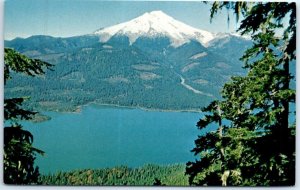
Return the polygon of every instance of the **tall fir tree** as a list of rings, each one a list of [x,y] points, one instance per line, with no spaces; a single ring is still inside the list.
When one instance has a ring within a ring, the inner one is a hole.
[[[23,102],[29,97],[19,97],[17,98],[5,98],[4,103],[4,118],[6,127],[4,127],[4,173],[4,183],[9,184],[37,184],[39,175],[38,167],[34,166],[34,161],[36,158],[36,154],[44,154],[44,152],[32,146],[33,140],[33,135],[28,131],[23,129],[21,124],[18,122],[21,120],[28,120],[32,119],[36,112],[27,110],[22,108]],[[45,69],[49,68],[53,65],[36,59],[31,59],[13,50],[14,49],[4,48],[4,83],[6,84],[9,79],[11,79],[12,74],[21,73],[31,76],[41,75],[45,73]]]
[[[196,147],[192,151],[201,158],[193,162],[188,162],[186,172],[189,176],[189,183],[195,185],[236,185],[240,186],[247,185],[251,186],[272,185],[295,185],[295,123],[289,120],[289,116],[296,113],[291,111],[290,105],[295,103],[295,89],[289,88],[293,77],[290,72],[290,67],[295,67],[296,51],[296,8],[295,3],[279,2],[255,3],[243,2],[213,2],[211,10],[211,19],[221,8],[233,9],[238,21],[241,13],[244,17],[238,30],[243,34],[250,34],[254,45],[246,51],[241,59],[245,63],[244,67],[249,71],[245,77],[232,77],[230,82],[225,84],[222,91],[222,100],[213,102],[202,110],[207,113],[197,124],[200,130],[213,123],[217,123],[218,129],[196,139],[195,143]],[[279,29],[283,30],[283,37],[278,36]],[[289,20],[285,24],[283,20]]]

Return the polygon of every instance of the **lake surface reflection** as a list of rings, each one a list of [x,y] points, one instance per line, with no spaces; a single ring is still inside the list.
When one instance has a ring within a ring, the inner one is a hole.
[[[206,131],[199,131],[195,125],[203,113],[185,112],[172,112],[148,111],[137,109],[90,105],[84,107],[80,113],[68,113],[48,112],[44,114],[51,116],[52,120],[40,123],[24,123],[25,128],[31,131],[34,136],[34,146],[45,151],[46,155],[43,157],[38,156],[36,163],[40,168],[40,172],[45,174],[60,171],[67,171],[77,169],[100,168],[124,165],[131,167],[141,166],[148,163],[162,164],[185,163],[188,161],[192,161],[196,158],[190,151],[194,146],[194,141],[198,135]]]

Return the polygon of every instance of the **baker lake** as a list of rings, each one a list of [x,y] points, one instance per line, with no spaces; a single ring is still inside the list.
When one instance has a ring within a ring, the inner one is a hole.
[[[189,112],[176,112],[148,111],[141,109],[135,109],[93,105],[83,106],[81,112],[77,113],[45,112],[45,114],[51,117],[51,120],[39,123],[32,123],[28,122],[24,123],[24,128],[30,130],[34,137],[34,146],[46,152],[45,156],[38,156],[36,163],[40,167],[40,172],[45,174],[60,171],[68,171],[77,169],[100,168],[111,167],[123,165],[134,167],[142,166],[149,163],[161,164],[185,163],[188,161],[192,161],[196,158],[190,150],[194,147],[194,141],[198,135],[207,131],[197,129],[196,124],[203,113]]]

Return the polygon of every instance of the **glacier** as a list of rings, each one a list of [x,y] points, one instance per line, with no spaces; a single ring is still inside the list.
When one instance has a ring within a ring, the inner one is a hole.
[[[140,16],[129,21],[112,26],[105,28],[100,29],[93,33],[100,36],[100,42],[106,42],[114,36],[128,36],[130,44],[133,44],[138,38],[143,37],[153,38],[160,37],[165,37],[169,38],[171,42],[171,46],[178,47],[192,40],[199,41],[202,45],[207,46],[210,41],[216,38],[216,34],[204,30],[198,29],[183,23],[175,19],[161,11],[154,11],[150,12],[147,12]]]

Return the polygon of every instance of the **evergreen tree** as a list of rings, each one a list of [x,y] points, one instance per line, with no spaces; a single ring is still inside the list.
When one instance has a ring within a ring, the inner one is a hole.
[[[201,136],[195,141],[196,147],[191,151],[200,156],[199,160],[187,163],[186,173],[189,177],[190,184],[199,185],[248,185],[252,186],[269,185],[295,185],[295,123],[288,120],[291,113],[290,104],[295,104],[295,90],[289,87],[293,77],[290,73],[290,67],[294,67],[296,56],[296,8],[295,3],[278,2],[258,3],[236,2],[214,2],[211,11],[211,19],[221,8],[233,9],[238,21],[240,13],[244,17],[238,30],[243,34],[251,34],[253,41],[253,46],[246,51],[241,59],[249,73],[244,77],[232,77],[231,81],[224,85],[222,92],[222,100],[213,102],[202,110],[207,113],[197,124],[199,130],[205,128],[212,123],[217,123],[218,129]],[[283,37],[278,37],[279,29],[283,29]],[[288,24],[283,24],[283,19],[288,19]]]
[[[34,167],[34,162],[36,153],[43,154],[44,152],[32,146],[33,140],[32,134],[28,131],[22,129],[22,126],[17,122],[20,120],[30,120],[37,113],[22,108],[22,103],[28,98],[25,97],[4,99],[4,113],[5,125],[9,125],[4,128],[4,182],[7,184],[37,184],[39,174],[38,167]],[[7,80],[11,79],[12,73],[22,73],[33,76],[44,74],[44,68],[50,68],[52,65],[42,61],[34,59],[31,59],[11,49],[5,48],[4,53],[4,83],[6,84]]]

